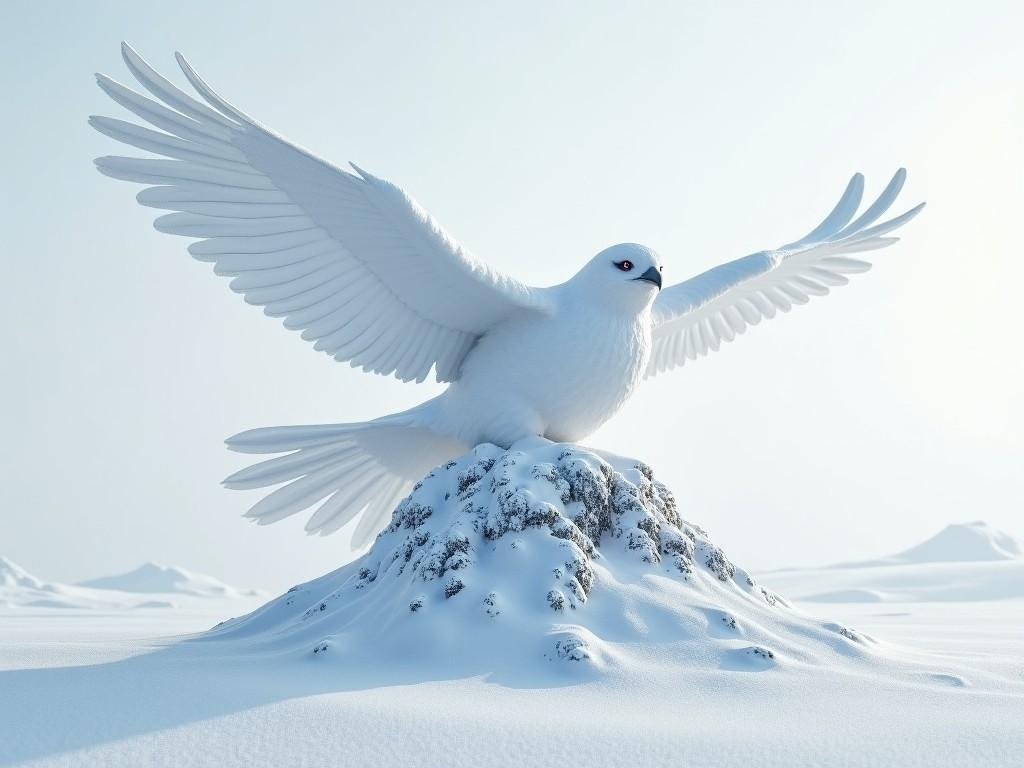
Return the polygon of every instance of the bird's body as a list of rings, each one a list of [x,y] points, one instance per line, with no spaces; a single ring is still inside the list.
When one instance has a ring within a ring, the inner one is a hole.
[[[618,412],[643,379],[708,355],[756,323],[828,292],[871,265],[849,255],[886,247],[897,240],[886,235],[913,217],[922,206],[878,224],[902,188],[906,173],[900,169],[876,201],[855,218],[863,193],[863,176],[855,175],[830,215],[803,239],[723,264],[663,291],[659,254],[639,244],[619,244],[597,254],[564,284],[536,289],[496,272],[467,252],[401,189],[354,166],[355,174],[337,168],[281,138],[221,98],[177,55],[185,76],[208,104],[201,103],[157,73],[126,44],[122,50],[127,67],[155,101],[99,74],[99,84],[114,100],[158,130],[111,118],[92,117],[92,126],[119,141],[170,159],[107,157],[95,161],[103,174],[151,185],[137,196],[141,204],[174,211],[156,220],[158,230],[202,239],[188,247],[197,259],[214,262],[216,273],[233,277],[231,287],[332,357],[371,372],[422,382],[431,371],[449,386],[442,394],[410,410],[361,423],[259,428],[229,438],[229,447],[242,452],[281,455],[234,473],[224,484],[237,490],[281,485],[247,513],[263,525],[316,506],[305,529],[325,536],[358,519],[351,541],[356,548],[368,542],[415,481],[434,466],[480,442],[507,446],[530,437],[572,442],[584,439]]]
[[[508,322],[485,334],[465,358],[459,379],[431,403],[436,429],[457,438],[465,447],[484,442],[505,446],[535,434],[559,442],[572,442],[586,437],[612,417],[640,384],[650,355],[651,331],[650,311],[633,312],[632,308],[610,307],[586,299],[567,285],[554,289],[551,313],[539,313]],[[636,293],[653,299],[654,290],[636,285]]]

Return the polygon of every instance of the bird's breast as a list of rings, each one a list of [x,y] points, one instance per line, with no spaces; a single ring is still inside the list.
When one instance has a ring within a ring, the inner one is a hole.
[[[544,396],[543,411],[547,425],[547,437],[559,441],[575,441],[585,438],[615,414],[632,394],[641,380],[649,358],[650,337],[639,323],[593,319],[570,338],[561,351],[557,384]]]
[[[641,380],[650,355],[650,325],[631,318],[625,319],[600,313],[573,312],[553,317],[534,319],[504,326],[483,337],[465,361],[460,379],[449,390],[452,419],[466,422],[465,431],[478,430],[474,438],[502,444],[527,434],[541,434],[555,441],[577,441],[592,433],[620,409]]]

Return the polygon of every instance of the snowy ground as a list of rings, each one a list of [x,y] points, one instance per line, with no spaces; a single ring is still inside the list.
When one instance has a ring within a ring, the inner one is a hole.
[[[934,672],[913,683],[895,682],[877,674],[807,669],[696,672],[672,668],[680,649],[669,644],[650,649],[648,665],[596,681],[516,685],[490,683],[486,676],[448,680],[396,680],[390,685],[365,686],[358,678],[331,679],[311,659],[274,667],[182,651],[169,636],[215,624],[209,610],[71,616],[51,608],[0,612],[0,763],[6,765],[209,766],[402,764],[407,765],[794,765],[1019,766],[1024,743],[1024,600],[980,603],[873,605],[813,605],[809,610],[850,624],[887,641],[915,648],[932,662]]]
[[[1024,751],[1024,600],[1019,590],[1023,552],[1016,540],[979,523],[951,527],[911,551],[874,561],[748,576],[694,526],[679,517],[670,494],[642,465],[607,465],[594,455],[553,447],[518,455],[476,451],[433,472],[396,512],[391,525],[364,558],[271,600],[180,570],[148,566],[103,582],[118,590],[48,585],[5,560],[0,585],[0,765],[209,766],[311,765],[499,766],[504,765],[935,766],[1017,766]],[[584,641],[578,656],[553,652],[566,637]],[[33,603],[39,592],[65,596],[63,603]],[[774,593],[810,598],[788,605]]]

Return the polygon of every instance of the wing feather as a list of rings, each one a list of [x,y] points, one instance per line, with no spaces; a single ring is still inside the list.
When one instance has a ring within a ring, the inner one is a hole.
[[[174,184],[148,188],[139,192],[136,198],[139,203],[146,206],[172,210],[185,210],[177,204],[211,203],[216,202],[238,205],[287,205],[301,212],[300,208],[292,205],[287,195],[279,191],[236,189],[213,185],[189,183],[180,180]]]
[[[326,253],[297,262],[272,268],[247,271],[232,280],[230,286],[234,292],[244,293],[257,288],[272,287],[305,277],[327,267],[337,266],[336,257],[331,253]]]
[[[152,125],[180,138],[215,147],[231,146],[231,137],[233,128],[209,124],[191,119],[157,102],[143,96],[102,74],[96,74],[98,85],[115,102]]]
[[[230,287],[301,335],[317,349],[369,371],[422,381],[433,369],[441,382],[457,379],[462,360],[482,333],[517,313],[551,311],[549,294],[497,273],[468,253],[421,207],[400,188],[353,165],[354,172],[343,171],[277,135],[219,96],[178,53],[177,63],[201,101],[157,72],[125,43],[121,50],[127,68],[148,95],[97,74],[99,88],[144,124],[100,116],[90,117],[90,124],[104,135],[158,157],[103,157],[96,160],[97,168],[109,177],[149,185],[136,196],[143,206],[169,211],[155,220],[158,231],[197,239],[187,249],[197,260],[213,262],[215,273],[232,277]]]
[[[875,201],[859,216],[854,218],[863,196],[863,178],[861,174],[854,175],[836,206],[822,222],[803,238],[773,251],[765,251],[730,262],[662,291],[653,305],[653,349],[647,376],[654,375],[719,349],[721,341],[731,341],[749,326],[808,302],[811,297],[825,295],[848,282],[846,275],[863,273],[871,268],[870,262],[850,256],[887,247],[898,241],[897,237],[884,236],[913,219],[923,207],[923,203],[880,224],[875,224],[892,206],[904,186],[906,171],[900,168]]]
[[[243,154],[229,145],[211,145],[185,140],[122,120],[99,116],[91,116],[88,121],[92,127],[110,137],[134,147],[176,159],[196,161],[232,170],[241,170],[245,168],[245,158]]]

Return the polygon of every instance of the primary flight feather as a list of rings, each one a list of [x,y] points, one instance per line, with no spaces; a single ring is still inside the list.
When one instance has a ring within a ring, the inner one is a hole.
[[[924,204],[878,224],[902,189],[906,174],[901,168],[875,202],[855,219],[863,193],[863,176],[855,174],[835,209],[807,236],[790,244],[744,257],[662,290],[662,264],[657,252],[638,244],[618,244],[597,254],[570,280],[554,287],[534,288],[497,272],[471,255],[402,189],[352,164],[353,173],[334,166],[272,132],[216,94],[178,53],[177,62],[204,104],[157,73],[127,44],[121,45],[125,64],[149,97],[98,74],[98,84],[113,100],[152,127],[96,115],[89,122],[105,135],[163,158],[102,157],[95,164],[107,176],[148,185],[137,196],[142,205],[172,211],[155,219],[157,230],[200,239],[188,247],[195,259],[212,262],[216,273],[232,277],[230,287],[327,354],[367,371],[422,382],[431,373],[450,386],[442,394],[410,410],[362,423],[261,428],[228,439],[230,448],[246,453],[283,454],[237,472],[224,482],[230,488],[247,489],[281,485],[246,513],[263,525],[315,507],[305,527],[310,533],[329,534],[357,519],[351,546],[362,547],[377,533],[399,498],[430,468],[482,441],[507,446],[526,437],[577,442],[616,413],[643,379],[713,352],[754,324],[847,282],[847,275],[867,271],[870,263],[850,256],[896,243],[889,234],[917,214]]]

